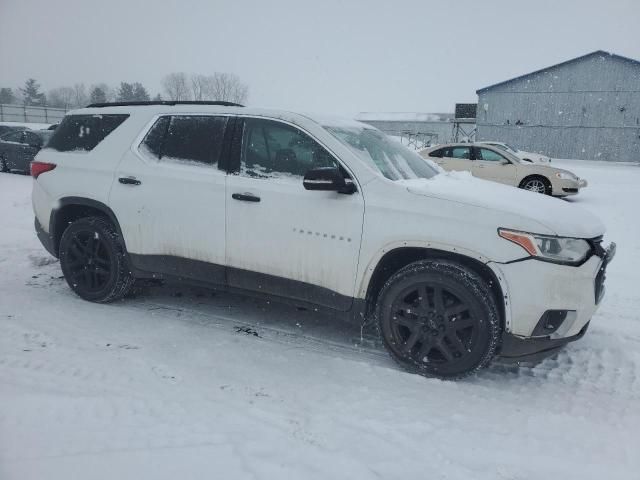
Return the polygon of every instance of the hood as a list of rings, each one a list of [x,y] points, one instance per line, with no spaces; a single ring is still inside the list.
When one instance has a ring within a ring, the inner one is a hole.
[[[450,172],[439,174],[429,179],[416,179],[399,181],[412,194],[427,196],[510,214],[536,223],[545,227],[555,235],[580,238],[593,238],[604,234],[605,228],[598,217],[578,206],[563,200],[484,180],[475,178],[468,172]],[[506,228],[515,228],[506,224],[498,226]],[[531,233],[549,233],[532,231]]]

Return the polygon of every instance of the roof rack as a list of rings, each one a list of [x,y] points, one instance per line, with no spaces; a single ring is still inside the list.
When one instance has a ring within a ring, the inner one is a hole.
[[[234,107],[244,107],[244,105],[225,101],[170,101],[143,101],[121,102],[94,103],[87,106],[86,108],[96,108],[122,106],[137,106],[160,105],[174,106],[175,105],[212,105]]]

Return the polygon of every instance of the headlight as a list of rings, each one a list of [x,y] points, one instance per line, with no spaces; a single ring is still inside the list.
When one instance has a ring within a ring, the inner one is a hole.
[[[557,178],[567,180],[578,180],[578,177],[575,175],[569,172],[558,172],[555,174]]]
[[[591,246],[586,240],[582,239],[549,236],[515,231],[503,229],[499,229],[498,232],[501,237],[514,243],[520,246],[528,253],[532,256],[542,260],[556,263],[577,265],[581,263],[587,256],[591,250]]]

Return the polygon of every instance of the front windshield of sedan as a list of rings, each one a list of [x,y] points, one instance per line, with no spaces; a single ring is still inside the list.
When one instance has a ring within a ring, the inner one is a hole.
[[[400,143],[395,141],[380,131],[372,128],[348,127],[337,127],[327,126],[326,129],[365,162],[390,180],[396,180],[422,178],[430,178],[439,173],[426,160]]]

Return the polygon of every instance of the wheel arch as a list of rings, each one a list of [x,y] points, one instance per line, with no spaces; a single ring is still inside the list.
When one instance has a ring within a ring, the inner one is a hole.
[[[59,251],[60,240],[67,226],[72,222],[80,218],[91,216],[101,216],[107,218],[112,222],[121,238],[123,238],[119,223],[114,213],[108,206],[101,202],[96,200],[84,197],[62,197],[58,202],[55,208],[50,213],[49,234],[51,238],[53,248],[56,253]]]
[[[547,184],[549,188],[552,188],[553,186],[551,179],[550,179],[543,174],[537,173],[530,173],[523,177],[521,181],[519,183],[517,187],[522,188],[525,183],[529,180],[536,178],[540,179]]]
[[[508,324],[506,307],[507,295],[506,288],[493,270],[487,264],[489,260],[482,255],[464,250],[448,250],[431,245],[427,246],[415,245],[403,245],[385,250],[367,271],[368,274],[361,291],[365,298],[367,314],[372,312],[381,289],[389,278],[396,272],[411,263],[421,260],[435,259],[452,261],[460,264],[471,270],[487,283],[493,294],[498,308],[501,326],[504,330]]]

